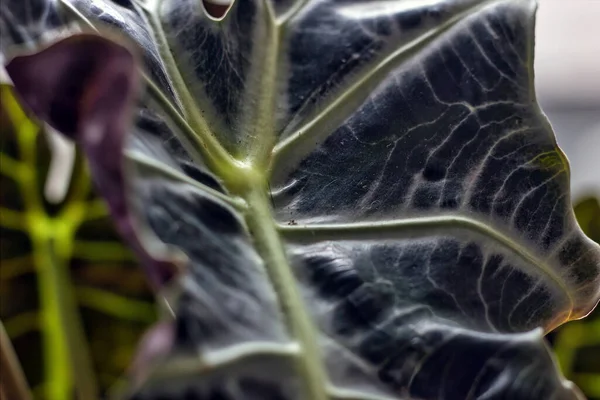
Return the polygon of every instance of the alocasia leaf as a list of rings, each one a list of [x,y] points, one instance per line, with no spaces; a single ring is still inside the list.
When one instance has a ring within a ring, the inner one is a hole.
[[[70,38],[34,55],[12,59],[7,68],[23,101],[52,125],[83,144],[96,182],[107,198],[121,231],[146,262],[146,269],[176,318],[161,324],[143,341],[129,398],[268,399],[579,399],[579,391],[561,378],[542,336],[565,321],[585,316],[600,298],[600,249],[582,233],[574,219],[569,198],[568,165],[536,100],[533,85],[533,41],[535,2],[527,0],[344,1],[340,0],[237,0],[220,21],[207,15],[199,0],[96,1],[64,0],[60,5],[70,22],[114,36],[115,27],[141,48],[146,93],[139,100],[131,129],[126,123],[137,80],[127,48],[90,34]],[[169,280],[174,266],[181,270]]]

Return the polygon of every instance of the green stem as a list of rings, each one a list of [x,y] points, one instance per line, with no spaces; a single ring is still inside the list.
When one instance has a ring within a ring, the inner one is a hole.
[[[74,231],[70,226],[58,221],[58,226],[54,229],[55,235],[55,247],[54,245],[56,283],[60,298],[62,324],[65,338],[68,342],[68,356],[72,371],[77,398],[93,400],[98,398],[98,389],[95,372],[92,363],[88,345],[78,307],[73,283],[70,278],[69,262],[72,252],[72,245],[74,238]]]
[[[36,172],[33,168],[29,168],[24,171],[22,178],[18,182],[26,211],[24,220],[31,239],[33,261],[38,273],[37,280],[40,299],[43,352],[44,373],[47,384],[44,391],[46,399],[66,400],[72,397],[72,372],[68,357],[68,345],[65,333],[62,326],[60,292],[52,255],[52,242],[51,227],[37,189],[38,185],[38,177]],[[18,133],[17,140],[20,155],[25,165],[35,165],[36,155],[36,139],[40,128],[29,120],[22,111],[12,96],[9,94],[3,97],[4,104]]]
[[[256,184],[249,184],[250,188],[246,196],[250,211],[247,215],[247,222],[250,230],[254,236],[257,248],[264,260],[267,271],[280,298],[283,313],[287,318],[288,325],[292,335],[299,343],[303,351],[298,355],[298,371],[305,384],[306,392],[306,398],[313,400],[323,400],[327,399],[325,379],[326,375],[323,367],[313,322],[306,310],[303,299],[290,266],[272,217],[266,188],[262,185],[263,181]]]
[[[38,220],[38,228],[32,236],[34,260],[38,271],[38,287],[42,312],[42,327],[44,346],[44,362],[47,385],[44,390],[48,399],[66,400],[71,399],[74,388],[78,398],[93,400],[97,398],[98,391],[82,325],[74,297],[73,286],[70,280],[68,259],[62,253],[65,243],[72,240],[71,236],[49,223],[41,224]]]
[[[73,380],[71,367],[68,356],[69,352],[66,332],[64,332],[63,319],[62,315],[64,303],[61,298],[59,284],[60,280],[57,275],[51,252],[52,244],[51,240],[45,240],[37,235],[39,237],[32,237],[34,260],[38,270],[38,285],[42,314],[42,335],[44,354],[44,367],[46,384],[45,388],[45,397],[49,399],[66,400],[72,397],[71,393]]]

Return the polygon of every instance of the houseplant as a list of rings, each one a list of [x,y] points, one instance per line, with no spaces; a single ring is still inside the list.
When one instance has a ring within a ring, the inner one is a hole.
[[[559,375],[542,335],[566,321],[587,315],[599,298],[600,249],[582,234],[573,217],[568,192],[568,166],[536,101],[532,83],[534,2],[525,0],[401,2],[333,1],[236,1],[223,18],[209,17],[198,1],[66,1],[26,1],[29,8],[3,7],[2,25],[12,39],[3,44],[9,74],[19,98],[39,118],[81,145],[97,187],[106,199],[118,230],[137,255],[164,310],[163,321],[142,341],[126,396],[133,398],[261,398],[276,399],[509,398],[513,399],[578,398],[578,391]]]

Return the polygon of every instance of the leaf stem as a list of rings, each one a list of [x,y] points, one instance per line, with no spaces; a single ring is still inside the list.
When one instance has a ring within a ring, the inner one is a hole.
[[[73,284],[70,278],[69,261],[71,259],[74,230],[70,224],[65,225],[63,221],[56,221],[53,240],[54,244],[49,255],[54,261],[55,286],[59,302],[61,323],[64,339],[67,343],[67,352],[77,398],[93,400],[98,398],[98,389],[95,372],[92,363],[88,345],[78,308]],[[79,226],[78,221],[72,226]]]
[[[220,143],[214,133],[210,128],[208,122],[202,115],[195,99],[184,81],[178,64],[171,53],[165,49],[169,49],[168,39],[164,31],[160,20],[153,15],[149,15],[148,20],[153,29],[154,37],[159,45],[165,66],[173,83],[173,87],[181,104],[184,118],[189,124],[193,132],[191,139],[200,149],[206,149],[203,153],[206,157],[206,162],[212,167],[230,168],[238,164]],[[152,84],[148,86],[156,93],[162,93]],[[161,101],[165,101],[163,95]],[[151,83],[151,79],[146,82]]]
[[[71,395],[73,379],[68,356],[69,352],[66,335],[63,331],[62,315],[59,283],[55,271],[56,265],[49,259],[47,254],[51,247],[51,242],[45,241],[40,237],[33,238],[33,251],[35,263],[38,269],[38,285],[42,314],[42,336],[44,353],[43,354],[45,377],[47,384],[44,391],[47,399],[68,399]]]
[[[265,25],[265,35],[268,41],[264,46],[264,51],[257,53],[252,61],[255,66],[261,66],[252,69],[251,76],[247,77],[250,83],[255,82],[248,90],[248,95],[253,98],[245,98],[245,103],[249,108],[242,125],[253,127],[247,138],[248,142],[242,147],[248,149],[244,157],[246,163],[257,167],[267,167],[270,162],[271,152],[277,139],[275,124],[276,95],[277,91],[278,74],[281,40],[282,32],[268,14],[262,17],[268,21]],[[253,101],[254,96],[262,101]]]
[[[85,337],[75,301],[71,282],[68,275],[68,257],[64,257],[61,250],[64,246],[65,241],[72,241],[70,235],[62,233],[60,229],[53,228],[52,224],[39,224],[46,229],[40,229],[32,236],[34,261],[38,269],[38,289],[40,294],[42,313],[42,328],[44,344],[44,361],[46,377],[48,383],[45,389],[46,397],[53,399],[71,399],[74,386],[79,398],[92,400],[97,398],[98,391]]]
[[[279,235],[273,222],[266,187],[261,183],[250,186],[246,197],[251,211],[247,215],[247,223],[250,230],[255,239],[257,248],[264,260],[267,271],[280,298],[283,313],[287,318],[289,328],[293,336],[299,343],[302,349],[298,356],[298,371],[305,384],[306,391],[306,398],[313,400],[327,400],[325,377],[326,373],[324,370],[313,323],[311,318],[307,311],[283,247]]]

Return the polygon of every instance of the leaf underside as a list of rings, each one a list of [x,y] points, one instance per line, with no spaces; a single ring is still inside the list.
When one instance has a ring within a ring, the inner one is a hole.
[[[126,125],[126,100],[134,91],[135,73],[126,74],[123,51],[108,45],[105,59],[93,55],[75,39],[49,48],[38,55],[13,59],[7,69],[26,104],[52,125],[66,122],[51,112],[58,103],[78,122],[60,129],[83,145],[99,188],[107,198],[121,232],[144,260],[150,277],[175,314],[175,320],[150,333],[140,350],[145,363],[138,363],[129,397],[137,399],[182,398],[207,399],[578,399],[578,390],[560,376],[541,336],[565,321],[586,315],[599,299],[600,248],[582,234],[570,210],[568,165],[535,98],[532,65],[535,3],[527,0],[447,1],[237,0],[221,21],[208,16],[199,0],[110,1],[66,0],[57,4],[37,1],[85,31],[120,32],[141,47],[146,91],[135,107],[133,128]],[[38,27],[45,24],[8,14],[3,9],[3,26]],[[48,75],[35,74],[36,65],[47,65]],[[31,28],[32,42],[45,42]],[[82,87],[74,96],[61,88]],[[97,58],[93,68],[81,69]],[[170,280],[173,267],[181,270]]]

